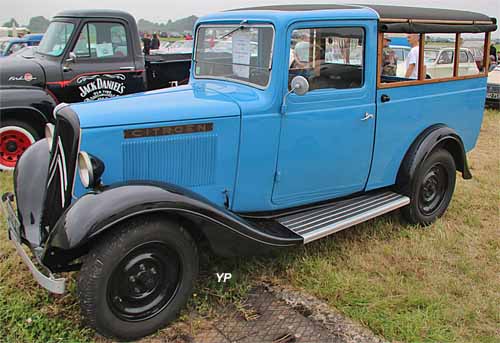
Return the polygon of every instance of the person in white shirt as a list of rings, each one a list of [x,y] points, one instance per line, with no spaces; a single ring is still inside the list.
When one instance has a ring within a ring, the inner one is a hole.
[[[408,34],[407,37],[409,43],[412,47],[405,61],[406,72],[405,75],[406,78],[414,79],[418,79],[419,61],[419,34]]]

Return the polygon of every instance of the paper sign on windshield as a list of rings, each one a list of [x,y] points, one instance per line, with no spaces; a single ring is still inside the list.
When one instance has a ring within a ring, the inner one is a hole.
[[[251,36],[249,31],[243,31],[241,30],[234,33],[232,39],[233,70],[233,72],[236,76],[249,79],[250,74],[250,68],[251,44],[250,45]]]

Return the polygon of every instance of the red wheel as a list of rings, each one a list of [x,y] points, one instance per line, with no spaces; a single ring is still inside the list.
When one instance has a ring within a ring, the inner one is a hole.
[[[0,170],[13,170],[18,160],[22,154],[29,146],[35,142],[35,136],[26,129],[19,126],[5,126],[0,128]]]

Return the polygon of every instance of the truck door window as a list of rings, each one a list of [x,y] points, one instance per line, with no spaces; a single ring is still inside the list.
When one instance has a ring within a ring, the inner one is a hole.
[[[310,90],[334,88],[335,89],[360,88],[363,83],[364,49],[364,30],[359,27],[337,27],[333,28],[317,28],[299,29],[292,32],[289,67],[289,83],[294,76],[301,75],[307,78],[310,84]]]
[[[83,28],[74,47],[73,52],[80,58],[102,59],[113,58],[119,58],[128,56],[128,47],[125,27],[121,24],[117,23],[88,23]]]

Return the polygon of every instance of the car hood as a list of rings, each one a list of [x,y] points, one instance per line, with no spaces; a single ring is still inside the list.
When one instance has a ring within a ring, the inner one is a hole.
[[[24,58],[21,56],[10,56],[0,59],[0,86],[37,86],[42,87],[45,83],[45,74],[43,69],[38,63],[33,60]]]
[[[242,113],[237,103],[228,96],[211,88],[207,85],[194,84],[185,86],[141,93],[109,99],[82,103],[71,105],[72,109],[79,115],[81,128],[91,128],[130,125],[170,121],[193,120],[220,117],[238,116]]]

